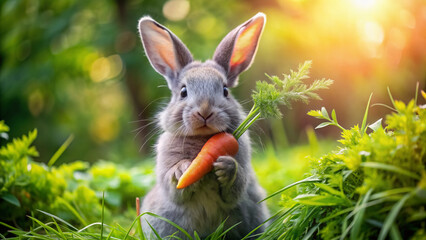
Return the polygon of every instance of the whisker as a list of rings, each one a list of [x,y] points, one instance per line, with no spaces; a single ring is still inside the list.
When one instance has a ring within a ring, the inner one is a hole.
[[[143,119],[133,120],[135,121],[130,121],[127,123],[138,123],[143,122],[152,121],[156,118],[153,117],[151,118]]]
[[[161,129],[159,128],[154,128],[154,129],[150,131],[147,135],[147,139],[144,142],[139,149],[139,153],[145,145],[151,138],[157,134],[161,133]]]
[[[173,132],[172,139],[171,141],[174,142],[178,135],[181,130],[182,127],[182,129],[184,128],[184,124],[181,124],[185,122],[182,120],[184,119],[180,120],[176,123],[181,125]]]
[[[137,135],[147,127],[153,124],[154,124],[158,123],[154,121],[154,122],[149,123],[142,126],[138,128],[135,128],[137,129],[131,131],[132,133],[137,131],[139,132],[135,135]]]
[[[169,97],[160,97],[152,101],[147,105],[146,104],[145,108],[141,111],[142,112],[137,115],[140,116],[144,113],[147,108],[155,102],[161,99],[167,98]]]

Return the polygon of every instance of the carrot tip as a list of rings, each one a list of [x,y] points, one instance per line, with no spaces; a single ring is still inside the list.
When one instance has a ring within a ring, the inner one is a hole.
[[[189,185],[185,185],[181,180],[183,178],[179,179],[178,183],[176,187],[178,189],[182,189],[188,186]]]

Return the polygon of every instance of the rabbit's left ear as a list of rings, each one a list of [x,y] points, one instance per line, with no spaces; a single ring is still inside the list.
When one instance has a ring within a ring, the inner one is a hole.
[[[166,78],[169,88],[172,89],[178,85],[178,74],[186,65],[193,61],[192,55],[184,44],[172,32],[149,17],[143,17],[139,22],[139,30],[145,52],[150,62],[155,70]]]
[[[258,13],[253,17],[227,34],[217,48],[214,54],[213,59],[224,68],[227,73],[228,82],[227,84],[229,88],[237,85],[239,74],[247,69],[253,61],[257,48],[266,20],[266,16],[262,13]]]

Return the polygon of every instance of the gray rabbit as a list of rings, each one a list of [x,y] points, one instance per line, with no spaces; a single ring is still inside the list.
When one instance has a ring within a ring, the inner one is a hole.
[[[156,146],[157,157],[156,162],[157,183],[145,197],[142,206],[142,212],[151,212],[171,220],[193,235],[194,231],[202,238],[208,236],[225,220],[225,229],[238,223],[238,225],[226,234],[226,239],[240,239],[265,221],[269,215],[266,205],[258,202],[265,197],[264,191],[258,184],[251,163],[251,151],[249,134],[245,133],[239,140],[239,150],[236,156],[220,156],[214,164],[214,170],[206,175],[199,181],[183,189],[176,189],[177,181],[210,137],[219,132],[233,132],[245,117],[242,107],[232,96],[228,88],[236,86],[239,74],[247,69],[253,60],[266,19],[264,13],[259,13],[233,30],[221,41],[214,54],[213,59],[205,62],[194,61],[188,49],[172,32],[149,17],[143,17],[139,22],[139,30],[145,52],[154,69],[165,77],[172,94],[170,102],[159,114],[159,123],[164,132],[160,137]],[[144,214],[141,220],[144,231],[152,234],[151,229],[147,222],[163,237],[173,235],[185,238],[183,234],[167,222]],[[263,232],[264,227],[260,227],[255,233]]]

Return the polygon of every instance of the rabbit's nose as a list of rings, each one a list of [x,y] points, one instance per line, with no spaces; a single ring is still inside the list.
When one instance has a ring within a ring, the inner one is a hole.
[[[209,119],[213,114],[213,112],[208,113],[204,112],[203,113],[197,112],[197,113],[200,117],[206,121],[208,120],[206,119]]]

